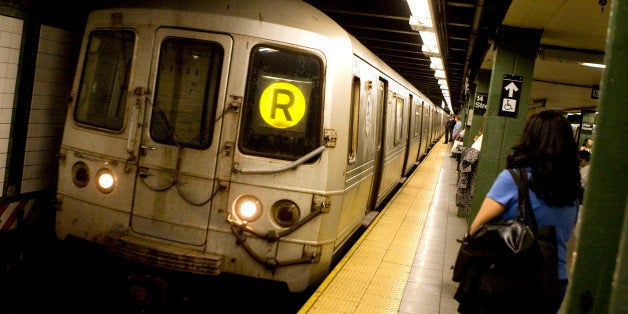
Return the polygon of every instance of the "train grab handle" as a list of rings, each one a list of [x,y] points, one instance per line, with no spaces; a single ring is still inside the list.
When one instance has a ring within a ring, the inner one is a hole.
[[[277,173],[293,169],[302,164],[313,157],[318,155],[322,153],[327,146],[326,142],[325,144],[315,149],[309,153],[305,155],[291,163],[282,167],[271,169],[260,169],[244,170],[240,169],[238,165],[234,165],[233,171],[234,173],[249,174],[264,174]]]

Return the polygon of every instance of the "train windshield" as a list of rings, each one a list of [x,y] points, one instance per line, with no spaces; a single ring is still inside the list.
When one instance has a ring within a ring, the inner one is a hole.
[[[74,116],[77,122],[114,131],[121,131],[123,127],[126,108],[126,97],[128,89],[129,79],[135,36],[134,32],[129,30],[98,30],[90,33],[85,62],[81,79],[79,93]]]
[[[172,145],[202,149],[209,147],[213,134],[213,123],[223,60],[224,50],[218,43],[182,38],[167,38],[161,45],[154,102],[150,127],[151,138],[156,142]]]
[[[309,54],[264,46],[256,46],[252,51],[243,111],[243,122],[241,128],[239,146],[240,150],[247,154],[286,160],[295,160],[308,153],[321,145],[322,85],[322,62],[319,58]]]

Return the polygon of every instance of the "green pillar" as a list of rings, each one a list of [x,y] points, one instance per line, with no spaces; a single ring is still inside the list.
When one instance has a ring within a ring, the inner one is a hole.
[[[469,112],[468,113],[469,107],[469,105],[471,97],[466,97],[466,99],[461,107],[459,112],[456,114],[460,117],[461,125],[461,130],[465,130],[465,137],[466,135],[468,130],[467,123],[467,119]]]
[[[497,34],[495,44],[494,61],[489,86],[488,104],[485,116],[486,124],[484,132],[482,148],[479,156],[473,200],[469,215],[470,222],[474,218],[494,180],[501,170],[505,169],[507,156],[511,151],[511,147],[516,144],[527,119],[527,111],[533,75],[534,65],[537,51],[540,44],[541,30],[506,27],[501,27]],[[500,109],[502,109],[502,91],[504,83],[504,75],[512,75],[521,77],[518,106],[516,117],[500,115]]]
[[[476,87],[475,92],[471,98],[473,99],[472,103],[474,107],[472,120],[471,127],[467,131],[468,136],[465,136],[464,143],[464,147],[469,147],[474,143],[474,138],[484,126],[484,121],[485,113],[480,115],[481,109],[476,107],[476,102],[483,102],[478,98],[480,97],[484,98],[484,103],[487,104],[488,93],[490,78],[490,71],[486,70],[480,70],[477,77],[476,82]]]
[[[580,214],[578,240],[576,244],[577,256],[574,263],[566,303],[566,313],[626,313],[628,306],[628,180],[627,172],[628,154],[622,134],[628,134],[628,103],[628,40],[628,1],[611,1],[611,10],[606,42],[605,57],[605,68],[600,86],[599,119],[593,139],[594,143],[592,152],[588,186],[585,192],[583,209]]]

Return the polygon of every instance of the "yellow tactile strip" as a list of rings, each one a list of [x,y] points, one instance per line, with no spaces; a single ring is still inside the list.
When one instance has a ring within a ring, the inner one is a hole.
[[[433,197],[447,146],[443,145],[434,145],[426,158],[422,161],[414,172],[366,231],[304,305],[298,313],[397,313],[401,302]]]

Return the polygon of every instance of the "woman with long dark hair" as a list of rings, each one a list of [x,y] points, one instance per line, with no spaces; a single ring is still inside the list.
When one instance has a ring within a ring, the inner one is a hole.
[[[507,159],[507,168],[525,168],[528,174],[530,203],[539,227],[550,225],[555,226],[558,258],[558,276],[561,293],[555,303],[555,308],[549,310],[555,313],[559,309],[565,294],[568,281],[566,262],[566,245],[576,221],[578,213],[578,198],[580,187],[579,161],[577,155],[578,147],[573,137],[573,133],[570,123],[559,112],[548,110],[532,115],[526,123],[522,136]],[[470,228],[471,235],[483,224],[493,219],[511,219],[518,216],[518,198],[517,185],[509,172],[505,169],[498,176],[494,182]]]

